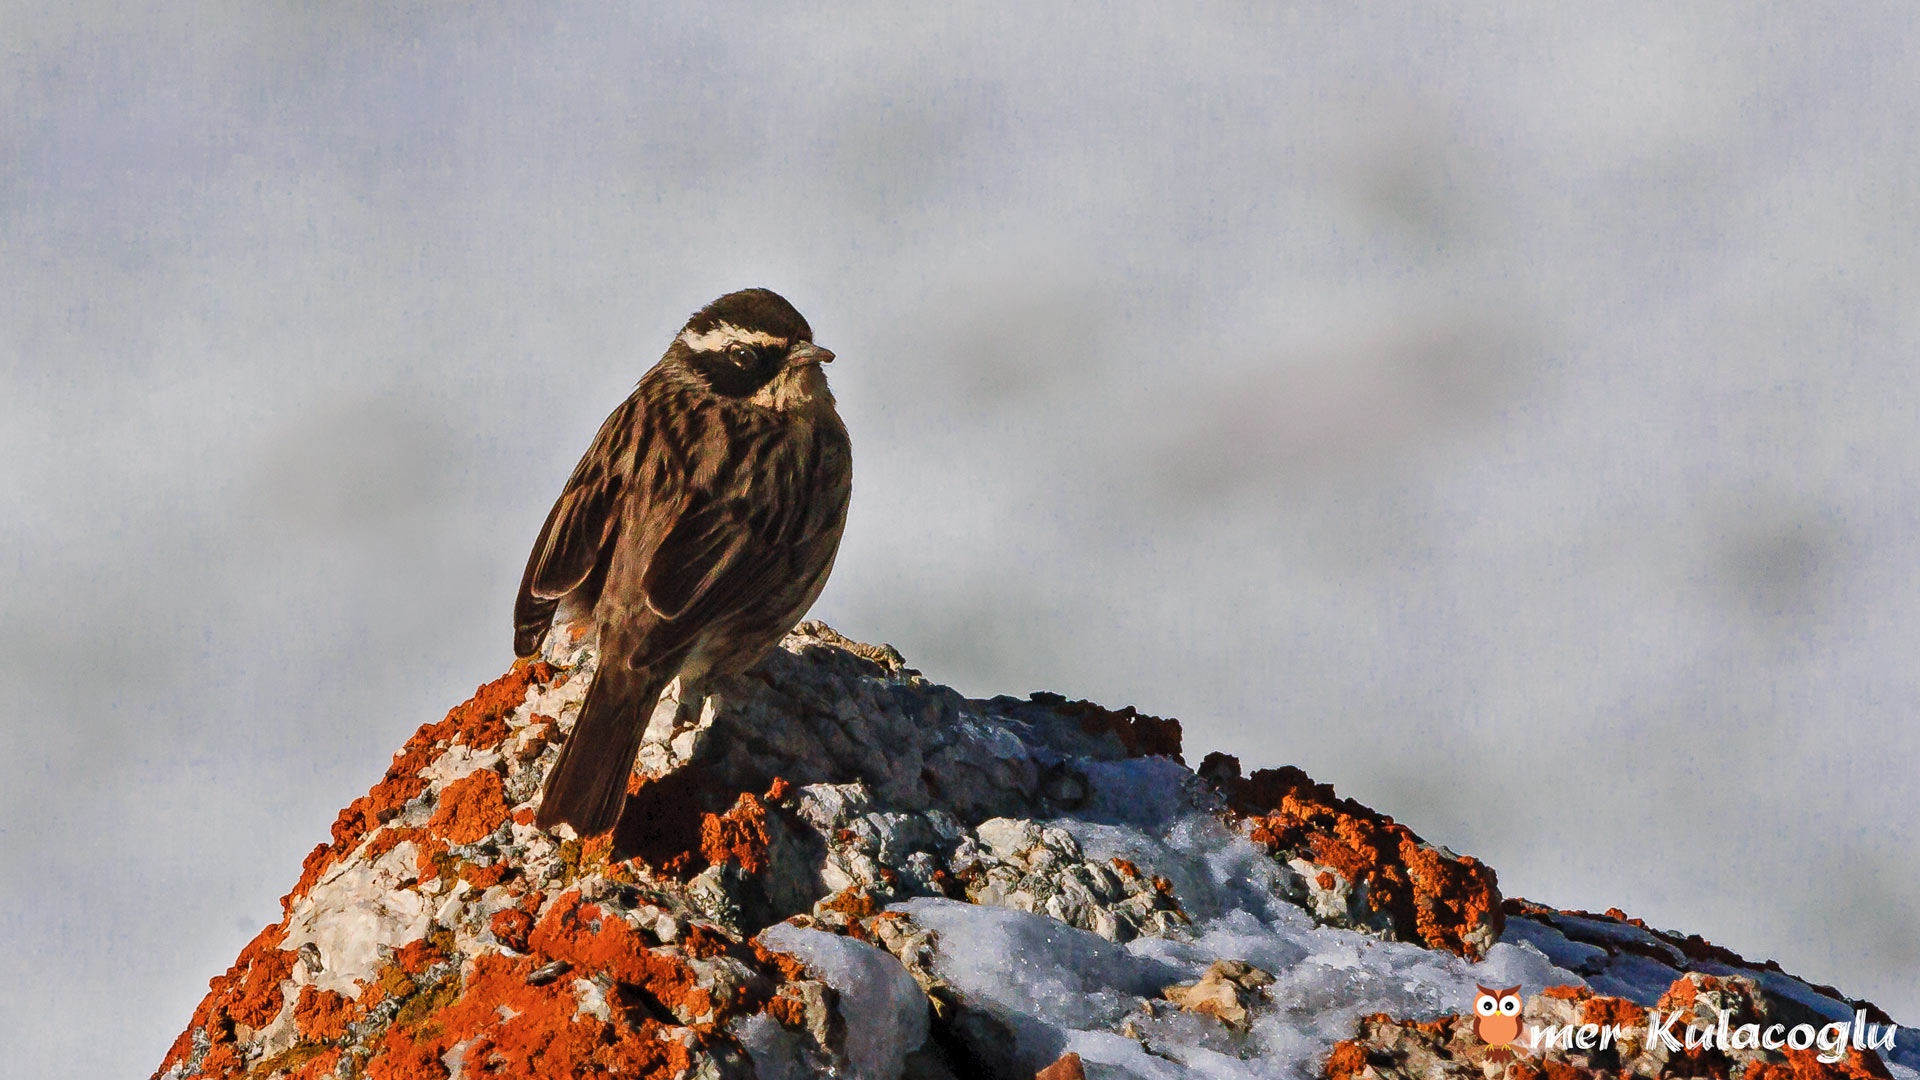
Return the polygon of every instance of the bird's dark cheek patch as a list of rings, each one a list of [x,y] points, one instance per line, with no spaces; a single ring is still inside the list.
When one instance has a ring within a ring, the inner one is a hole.
[[[728,397],[749,398],[770,380],[772,372],[764,370],[764,365],[743,368],[725,354],[696,354],[688,362],[714,392]]]

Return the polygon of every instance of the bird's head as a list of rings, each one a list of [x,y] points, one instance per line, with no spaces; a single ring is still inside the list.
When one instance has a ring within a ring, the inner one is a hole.
[[[755,288],[726,294],[692,315],[668,352],[668,358],[684,365],[716,393],[783,410],[826,396],[826,383],[819,366],[832,360],[835,354],[812,343],[811,327],[789,302],[770,290]]]

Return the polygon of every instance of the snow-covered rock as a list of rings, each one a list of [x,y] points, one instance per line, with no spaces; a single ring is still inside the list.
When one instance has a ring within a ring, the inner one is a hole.
[[[1920,1032],[1899,1030],[1893,1050],[1822,1062],[1795,1051],[1745,1050],[1721,1060],[1639,1051],[1624,1058],[1570,1052],[1498,1061],[1471,1033],[1475,986],[1525,988],[1528,1018],[1550,1022],[1733,1000],[1754,1015],[1829,1023],[1878,1011],[1698,940],[1653,930],[1622,915],[1561,912],[1499,895],[1495,874],[1287,767],[1251,773],[1220,754],[1187,769],[1176,722],[1049,695],[973,701],[919,676],[892,648],[853,643],[820,624],[804,624],[751,674],[691,695],[675,686],[652,715],[625,813],[612,835],[586,841],[543,833],[531,824],[541,784],[593,676],[592,650],[564,634],[407,742],[382,780],[344,811],[269,925],[212,988],[156,1075],[339,1078],[545,1076],[959,1078],[1327,1077],[1333,1080],[1476,1078],[1579,1080],[1618,1072],[1747,1080],[1920,1079]]]

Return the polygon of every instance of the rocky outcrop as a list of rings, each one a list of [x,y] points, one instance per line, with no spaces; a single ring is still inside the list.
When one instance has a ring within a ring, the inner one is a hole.
[[[820,624],[804,624],[753,672],[682,701],[672,689],[651,718],[625,813],[612,835],[583,842],[532,826],[540,786],[593,676],[592,650],[563,635],[406,742],[383,779],[344,811],[269,925],[218,978],[158,1070],[162,1077],[799,1077],[1264,1076],[1325,1071],[1338,1079],[1478,1069],[1442,1013],[1464,1011],[1474,984],[1572,987],[1535,998],[1529,1009],[1650,1005],[1692,972],[1746,980],[1756,1000],[1825,1017],[1854,1007],[1835,992],[1618,918],[1563,913],[1500,897],[1495,874],[1289,768],[1253,772],[1218,754],[1187,770],[1177,722],[1050,695],[973,701],[919,676],[892,648],[853,643]],[[1548,1058],[1530,1068],[1609,1069],[1619,1061]]]

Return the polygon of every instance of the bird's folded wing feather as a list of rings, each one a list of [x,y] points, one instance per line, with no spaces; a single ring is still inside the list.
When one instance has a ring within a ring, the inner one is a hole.
[[[515,605],[517,633],[523,642],[535,626],[542,633],[557,601],[580,587],[610,551],[619,531],[621,498],[633,486],[634,443],[641,435],[634,424],[641,412],[637,394],[622,404],[604,422],[591,446],[577,465],[553,507],[530,554]]]
[[[766,554],[767,538],[756,535],[749,525],[742,499],[713,500],[699,500],[681,515],[654,551],[641,584],[648,604],[664,619],[679,619],[697,600],[713,592],[715,585],[735,575]]]
[[[748,497],[692,498],[654,551],[642,583],[647,602],[665,619],[676,620],[696,611],[703,619],[719,613],[735,611],[756,603],[768,591],[821,568],[811,564],[831,557],[831,549],[821,555],[811,550],[822,543],[837,545],[838,530],[845,516],[845,483],[807,483],[772,508]],[[844,454],[835,453],[814,459],[809,480],[818,481],[818,470],[844,468]]]

